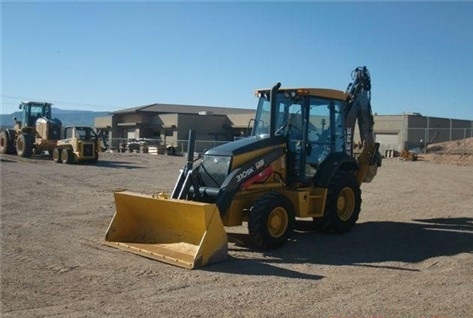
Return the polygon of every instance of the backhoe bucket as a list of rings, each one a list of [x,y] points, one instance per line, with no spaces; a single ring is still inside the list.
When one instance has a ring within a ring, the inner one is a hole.
[[[106,233],[105,244],[153,259],[189,269],[200,267],[207,264],[223,261],[227,258],[227,251],[228,245],[227,236],[217,206],[213,204],[182,200],[157,198],[147,195],[124,191],[114,193],[116,208],[116,212]]]

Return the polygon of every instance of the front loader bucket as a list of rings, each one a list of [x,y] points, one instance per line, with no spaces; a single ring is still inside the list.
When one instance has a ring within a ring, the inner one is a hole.
[[[182,200],[156,198],[146,195],[124,191],[114,193],[116,208],[116,212],[106,233],[105,244],[150,258],[174,265],[191,269],[208,264],[226,260],[228,244],[227,237],[217,206],[213,204]]]

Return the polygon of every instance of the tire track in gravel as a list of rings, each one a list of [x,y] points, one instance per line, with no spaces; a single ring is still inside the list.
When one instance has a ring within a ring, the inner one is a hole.
[[[38,270],[46,270],[56,274],[60,274],[69,272],[78,268],[80,265],[69,265],[62,262],[61,263],[57,262],[40,262],[35,258],[26,253],[21,252],[21,253],[16,252],[11,255],[14,259],[18,261],[23,265],[29,265],[33,270],[37,269]]]

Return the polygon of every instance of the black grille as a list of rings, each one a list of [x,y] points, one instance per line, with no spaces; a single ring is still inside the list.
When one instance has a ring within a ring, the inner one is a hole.
[[[83,156],[86,157],[93,157],[94,155],[94,145],[92,144],[84,144],[83,147]]]
[[[206,186],[215,187],[220,187],[227,176],[229,172],[231,160],[231,156],[218,156],[204,155],[204,157],[199,171],[203,181]]]
[[[56,140],[60,139],[61,127],[60,125],[50,124],[47,125],[49,126],[48,133],[48,139],[52,140]]]

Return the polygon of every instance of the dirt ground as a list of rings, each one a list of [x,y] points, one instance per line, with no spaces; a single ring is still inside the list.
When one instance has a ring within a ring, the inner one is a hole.
[[[326,235],[315,232],[310,220],[299,220],[292,240],[282,248],[269,252],[257,252],[233,243],[229,244],[229,261],[194,270],[188,270],[158,262],[103,245],[104,236],[115,210],[112,194],[115,189],[125,188],[136,192],[151,193],[171,190],[185,158],[144,154],[103,153],[97,165],[62,165],[45,158],[22,159],[15,156],[1,156],[1,317],[321,317],[420,318],[473,317],[473,164],[438,164],[422,159],[418,161],[385,160],[373,182],[362,186],[362,210],[358,223],[351,232],[343,235]],[[229,232],[239,232],[242,228],[228,228]]]
[[[421,160],[424,160],[432,162],[445,164],[468,165],[473,165],[473,137],[461,140],[444,142],[432,144],[428,145],[426,154],[421,154],[420,156]]]

